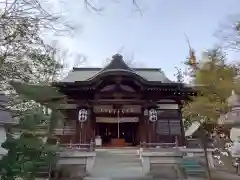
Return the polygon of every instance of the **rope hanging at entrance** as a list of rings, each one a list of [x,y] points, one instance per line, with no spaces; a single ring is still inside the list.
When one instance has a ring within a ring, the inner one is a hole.
[[[150,109],[149,112],[149,121],[153,122],[157,121],[158,117],[157,119],[157,111],[154,109]]]

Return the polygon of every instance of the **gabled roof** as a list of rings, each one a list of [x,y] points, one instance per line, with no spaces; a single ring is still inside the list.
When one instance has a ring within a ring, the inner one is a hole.
[[[120,74],[119,73],[127,75],[132,75],[142,80],[147,81],[143,77],[139,75],[131,68],[125,63],[122,56],[118,54],[117,54],[113,56],[111,61],[107,66],[102,69],[96,74],[92,77],[87,80],[92,80],[96,78],[96,77],[112,75],[116,75],[116,73]]]
[[[172,81],[167,78],[164,73],[161,69],[153,68],[132,68],[127,65],[124,61],[122,57],[123,56],[116,54],[118,55],[114,55],[112,60],[108,65],[103,68],[75,68],[70,72],[68,74],[65,78],[60,81],[61,82],[74,82],[89,81],[100,75],[104,74],[105,73],[111,73],[109,72],[115,73],[120,72],[118,73],[124,72],[135,75],[140,77],[146,81],[153,82],[172,83]]]
[[[99,72],[103,72],[111,70],[124,70],[132,72],[134,72],[134,70],[127,65],[124,61],[122,56],[118,54],[117,54],[112,57],[112,61],[105,67]]]

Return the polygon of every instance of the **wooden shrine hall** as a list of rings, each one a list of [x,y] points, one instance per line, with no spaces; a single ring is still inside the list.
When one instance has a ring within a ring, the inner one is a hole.
[[[118,54],[113,56],[112,60],[108,65],[103,68],[74,68],[62,81],[52,84],[58,87],[62,93],[66,95],[68,100],[67,104],[63,107],[63,111],[67,118],[67,122],[58,126],[63,130],[59,133],[60,139],[60,143],[88,143],[96,138],[101,138],[102,144],[108,146],[133,146],[138,145],[142,142],[153,143],[174,143],[177,139],[178,145],[185,145],[185,140],[184,129],[181,114],[181,107],[184,100],[189,100],[188,96],[192,96],[196,93],[192,88],[188,87],[183,84],[170,81],[160,69],[150,68],[131,68],[125,63],[122,56]]]

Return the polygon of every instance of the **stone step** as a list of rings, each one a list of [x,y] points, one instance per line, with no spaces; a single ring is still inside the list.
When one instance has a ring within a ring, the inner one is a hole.
[[[109,177],[84,177],[83,180],[111,180],[111,178]]]
[[[144,176],[146,177],[86,177],[82,180],[153,180],[153,177],[149,176]]]
[[[151,176],[147,177],[114,177],[110,179],[112,180],[153,180],[153,177],[149,177]]]
[[[143,174],[142,169],[141,161],[139,155],[138,155],[136,150],[132,149],[110,149],[108,150],[101,150],[97,151],[97,155],[95,160],[95,164],[93,168],[88,177],[85,177],[84,180],[152,180],[152,178],[151,177],[147,177]]]

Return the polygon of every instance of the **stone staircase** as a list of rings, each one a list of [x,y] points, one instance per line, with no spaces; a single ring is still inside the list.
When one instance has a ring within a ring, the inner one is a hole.
[[[187,177],[193,177],[191,176],[198,177],[207,177],[207,173],[205,168],[195,159],[197,158],[188,157],[190,158],[184,158],[181,163],[180,166]]]
[[[84,180],[135,180],[151,180],[152,178],[147,176],[143,174],[142,170],[141,161],[136,148],[120,148],[118,149],[101,149],[97,150],[97,154],[95,164],[92,171],[89,176],[84,178]]]

